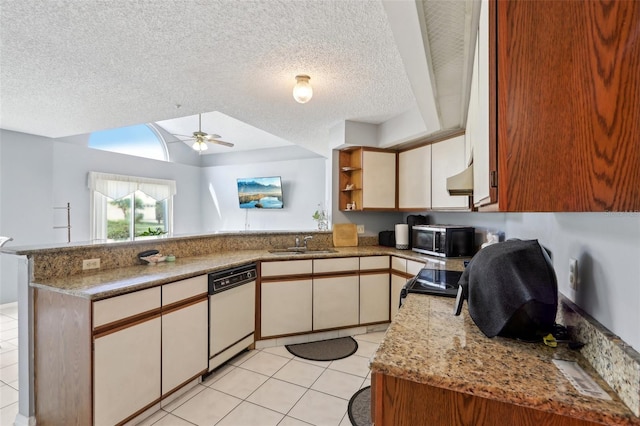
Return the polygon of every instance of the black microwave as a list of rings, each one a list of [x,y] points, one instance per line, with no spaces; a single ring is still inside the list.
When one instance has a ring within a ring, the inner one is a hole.
[[[416,225],[412,227],[412,250],[416,252],[434,256],[445,257],[472,257],[474,253],[475,228],[471,227],[452,225]]]

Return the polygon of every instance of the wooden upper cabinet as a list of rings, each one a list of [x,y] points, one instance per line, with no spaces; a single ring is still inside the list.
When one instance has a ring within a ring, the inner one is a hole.
[[[362,210],[362,148],[350,148],[339,151],[339,210]],[[352,207],[355,202],[355,209]]]
[[[489,58],[497,58],[495,71],[490,69],[490,93],[497,93],[497,98],[490,101],[490,131],[498,150],[498,208],[503,211],[640,211],[640,40],[638,29],[640,18],[640,2],[621,0],[611,1],[597,0],[581,2],[559,0],[549,1],[522,1],[490,0],[490,44],[496,41]],[[492,127],[491,120],[497,113],[496,126]]]
[[[353,210],[396,210],[396,152],[382,149],[362,147],[344,149],[339,152],[339,208],[344,211]]]

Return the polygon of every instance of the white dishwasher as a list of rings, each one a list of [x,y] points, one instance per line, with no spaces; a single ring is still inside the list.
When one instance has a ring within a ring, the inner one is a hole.
[[[245,349],[254,343],[255,321],[256,264],[250,264],[209,274],[209,372]]]

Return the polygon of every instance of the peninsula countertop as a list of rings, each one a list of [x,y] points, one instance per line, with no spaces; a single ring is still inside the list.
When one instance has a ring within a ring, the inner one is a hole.
[[[597,374],[579,352],[570,350],[562,343],[556,348],[548,347],[541,343],[528,343],[501,337],[487,338],[474,323],[465,306],[460,316],[453,316],[454,299],[434,296],[410,294],[390,325],[370,365],[372,373],[378,373],[418,383],[508,403],[609,425],[640,425],[640,419],[631,412],[608,385]],[[612,399],[606,400],[581,395],[554,365],[553,358],[577,362]]]
[[[360,247],[340,247],[332,248],[333,252],[320,254],[313,253],[303,254],[275,254],[265,250],[244,250],[222,251],[212,254],[177,258],[175,262],[163,262],[156,264],[145,264],[100,270],[95,272],[89,271],[78,274],[42,279],[36,279],[29,284],[33,287],[69,294],[94,300],[110,297],[221,270],[259,261],[274,261],[361,256],[390,255],[421,262],[436,262],[444,269],[462,269],[462,259],[440,259],[409,251],[380,246],[362,246]],[[51,268],[65,267],[52,263]]]

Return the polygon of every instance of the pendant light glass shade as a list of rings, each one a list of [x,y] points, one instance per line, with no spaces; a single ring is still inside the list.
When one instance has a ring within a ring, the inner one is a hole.
[[[198,139],[193,143],[192,148],[196,151],[201,152],[207,150],[208,148],[207,144],[203,141]]]
[[[308,75],[298,75],[295,77],[297,82],[293,89],[293,96],[295,100],[299,103],[306,103],[311,99],[313,95],[313,91],[312,87],[309,82],[310,78]]]

